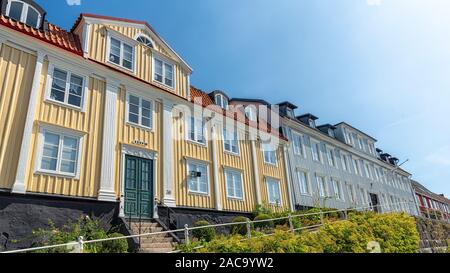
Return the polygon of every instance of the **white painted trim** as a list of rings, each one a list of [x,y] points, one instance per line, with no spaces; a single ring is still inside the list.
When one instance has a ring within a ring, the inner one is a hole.
[[[120,167],[121,165],[120,177],[119,182],[120,180],[120,204],[119,217],[125,217],[124,207],[125,203],[125,187],[124,183],[125,169],[125,159],[126,155],[152,160],[153,160],[153,202],[154,206],[153,211],[153,218],[159,218],[157,209],[158,205],[156,199],[158,187],[157,186],[159,182],[157,178],[159,177],[157,172],[158,168],[158,153],[155,151],[137,147],[122,143],[121,146],[121,162]]]
[[[156,105],[154,100],[150,98],[148,98],[148,95],[144,96],[128,91],[126,93],[125,118],[125,122],[131,126],[138,127],[148,131],[154,132],[155,124],[155,109]],[[129,118],[129,99],[130,95],[135,96],[133,97],[138,97],[140,102],[138,118],[139,119],[139,123],[135,123],[130,121]],[[145,126],[141,124],[142,122],[142,100],[145,100],[150,102],[151,106],[151,123],[150,127]]]
[[[266,186],[267,196],[268,203],[271,205],[275,205],[281,207],[283,206],[283,200],[280,182],[281,181],[277,178],[272,177],[268,176],[265,176],[264,178]],[[277,182],[280,198],[280,203],[278,204],[270,201],[269,192],[269,183],[268,179],[272,180],[276,182]]]
[[[290,170],[287,163],[288,161],[287,152],[287,148],[284,144],[282,148],[283,150],[284,164],[286,175],[285,174],[286,179],[288,194],[288,196],[290,208],[291,211],[295,211],[295,206],[293,200],[293,193],[291,187],[291,182],[292,184]],[[281,187],[280,189],[280,196],[281,194]]]
[[[98,18],[93,18],[88,16],[84,16],[85,23],[104,25],[114,25],[126,27],[130,27],[139,29],[144,30],[151,34],[153,40],[157,41],[165,47],[165,49],[169,51],[176,56],[183,66],[188,72],[189,74],[193,72],[193,70],[181,56],[173,50],[167,42],[150,28],[144,24],[128,22]]]
[[[85,133],[77,131],[67,128],[58,126],[51,124],[47,124],[41,123],[39,129],[38,141],[37,150],[37,154],[35,162],[34,174],[42,174],[60,177],[64,177],[72,179],[79,180],[81,172],[81,163],[83,152],[83,146]],[[58,147],[58,151],[57,164],[56,171],[46,170],[41,168],[41,164],[42,160],[44,144],[45,134],[47,132],[61,136],[60,137],[60,142]],[[60,165],[62,149],[61,143],[63,138],[65,136],[77,139],[78,143],[76,160],[75,169],[75,173],[65,173],[60,171]]]
[[[86,22],[83,26],[83,53],[85,58],[88,58],[89,56],[90,37],[90,33],[91,25],[87,23]]]
[[[186,159],[187,182],[187,186],[188,194],[193,194],[210,197],[211,192],[210,187],[210,164],[207,162],[201,160],[189,158],[190,159]],[[189,169],[189,164],[191,163],[197,165],[202,165],[200,166],[206,167],[207,172],[206,176],[207,180],[207,192],[195,191],[189,189],[189,174],[190,176]]]
[[[261,194],[261,190],[260,186],[261,180],[260,181],[258,162],[257,158],[256,149],[255,140],[250,140],[251,145],[252,163],[254,180],[255,184],[256,198],[257,204],[260,205],[262,204]]]
[[[115,189],[115,160],[116,142],[117,104],[119,88],[119,82],[114,79],[108,78],[106,83],[105,98],[104,118],[102,144],[102,160],[100,182],[100,188],[98,194],[98,199],[102,201],[117,201]]]
[[[152,58],[151,75],[152,83],[166,87],[171,90],[174,91],[176,87],[177,82],[176,81],[176,72],[175,70],[176,66],[173,61],[161,54],[155,50],[152,50]],[[155,78],[155,60],[158,60],[162,62],[162,82],[157,81]],[[166,74],[165,66],[166,64],[172,67],[172,86],[165,84],[165,80]]]
[[[25,24],[27,17],[29,8],[33,9],[38,15],[37,25],[31,27],[37,28],[41,25],[42,15],[40,12],[33,7],[27,3],[19,0],[7,0],[6,13],[7,16],[9,16],[11,5],[12,2],[19,2],[23,4],[22,9],[20,21],[21,22]]]
[[[224,177],[226,193],[226,196],[228,199],[240,201],[245,201],[245,191],[244,187],[245,183],[244,182],[244,178],[242,170],[240,170],[233,168],[228,167],[224,167],[224,173],[223,171]],[[228,190],[228,185],[227,176],[227,172],[230,172],[235,174],[239,174],[241,181],[241,187],[242,197],[230,196],[229,197]]]
[[[172,133],[173,127],[173,115],[172,111],[174,106],[173,102],[168,100],[162,100],[163,107],[162,116],[162,139],[163,143],[162,144],[163,150],[162,154],[163,170],[162,176],[163,176],[163,193],[162,199],[165,205],[172,207],[176,206],[175,192],[174,188],[173,149],[173,141],[174,141]]]
[[[152,46],[152,47],[149,48],[153,48],[155,47],[155,43],[153,39],[149,36],[143,32],[139,32],[132,38],[135,40],[140,44],[144,45],[144,46],[148,47],[147,45],[143,44],[136,40],[140,37],[143,37],[147,39],[151,42]]]
[[[89,82],[88,84],[89,77],[82,73],[78,68],[74,68],[69,64],[64,63],[52,58],[49,58],[48,72],[47,75],[46,85],[44,89],[45,95],[45,101],[52,103],[61,105],[65,107],[74,109],[82,112],[86,112],[86,101],[88,96],[89,88]],[[64,102],[58,101],[51,98],[51,92],[53,81],[53,76],[55,68],[63,71],[67,73],[66,82],[66,87],[64,93]],[[81,98],[81,106],[79,107],[68,103],[69,92],[70,84],[70,80],[71,74],[82,78],[83,82]]]
[[[107,32],[106,52],[105,57],[105,62],[109,64],[124,70],[130,72],[134,75],[136,74],[136,59],[137,61],[136,54],[136,49],[137,41],[134,40],[120,33],[109,28],[106,28]],[[113,38],[119,41],[120,43],[120,54],[119,58],[120,64],[117,64],[109,60],[110,51],[111,47],[111,38]],[[122,65],[124,50],[123,51],[124,46],[123,45],[125,44],[131,47],[132,47],[133,51],[132,58],[132,68],[130,69],[123,66]]]
[[[215,200],[215,206],[217,210],[222,210],[221,194],[219,182],[219,176],[218,158],[217,149],[216,144],[217,146],[216,135],[217,137],[216,128],[217,130],[216,125],[212,125],[214,126],[211,126],[211,139],[213,140],[211,146],[212,144],[212,153],[213,173],[213,177]]]
[[[42,52],[38,52],[33,80],[28,106],[23,135],[22,138],[18,164],[16,174],[15,181],[11,191],[14,193],[26,193],[26,188],[25,181],[27,166],[28,158],[31,153],[31,138],[32,134],[37,103],[40,84],[40,79],[42,71],[44,60],[46,53]]]

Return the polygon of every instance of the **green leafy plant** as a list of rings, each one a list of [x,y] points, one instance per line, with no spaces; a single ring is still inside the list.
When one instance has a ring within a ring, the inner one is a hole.
[[[247,225],[245,224],[236,224],[231,227],[231,234],[235,235],[236,234],[243,235],[244,237],[247,233]],[[246,223],[249,219],[247,217],[241,216],[237,216],[239,217],[235,217],[232,221],[234,223],[238,223],[242,222]],[[253,226],[253,224],[250,225]]]
[[[266,214],[260,214],[254,218],[254,221],[264,221],[262,222],[255,222],[254,225],[255,228],[260,230],[264,230],[273,229],[274,227],[274,222],[271,220],[269,220],[273,218],[270,215]]]
[[[60,228],[56,227],[52,221],[49,221],[48,227],[34,230],[32,235],[34,242],[32,247],[49,246],[51,245],[64,244],[77,241],[80,236],[86,241],[100,239],[104,239],[114,237],[119,237],[124,235],[117,233],[112,233],[110,234],[102,228],[101,223],[97,220],[92,219],[86,216],[81,218],[76,223],[69,223]],[[128,251],[128,243],[126,239],[118,239],[118,240],[95,243],[84,244],[84,252],[89,253],[123,253]],[[73,251],[73,247],[67,247],[63,247],[51,248],[37,251],[35,252],[44,253],[67,253]]]
[[[199,240],[208,242],[212,240],[215,237],[216,233],[214,227],[207,227],[203,228],[197,229],[192,230],[193,236]],[[211,224],[207,221],[205,220],[201,220],[194,223],[194,227],[201,227],[208,226]]]

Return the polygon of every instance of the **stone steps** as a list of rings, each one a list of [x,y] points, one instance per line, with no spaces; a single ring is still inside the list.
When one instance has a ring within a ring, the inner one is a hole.
[[[167,253],[173,251],[176,243],[172,237],[168,234],[157,234],[153,235],[150,235],[138,238],[135,239],[138,243],[140,240],[140,249],[137,251],[140,253]],[[137,221],[130,224],[130,232],[134,235],[144,234],[164,231],[164,228],[158,223],[151,220],[140,222]]]

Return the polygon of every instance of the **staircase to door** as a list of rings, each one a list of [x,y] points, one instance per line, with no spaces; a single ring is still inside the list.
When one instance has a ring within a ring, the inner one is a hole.
[[[125,158],[124,183],[124,190],[125,196],[124,207],[124,211],[128,229],[131,234],[136,235],[163,231],[165,228],[153,219],[155,207],[154,182],[154,169],[153,160],[127,155]],[[172,251],[175,244],[173,237],[169,234],[160,234],[135,238],[139,245],[139,252],[150,253],[166,253]]]
[[[173,251],[176,244],[175,240],[170,234],[166,233],[167,234],[160,234],[140,237],[136,239],[139,245],[139,253],[167,253]],[[135,235],[151,233],[164,231],[164,229],[159,223],[154,220],[132,220],[129,224],[129,230],[131,234]]]

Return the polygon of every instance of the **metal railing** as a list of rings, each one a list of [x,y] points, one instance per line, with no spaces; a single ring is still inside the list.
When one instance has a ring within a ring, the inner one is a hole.
[[[190,231],[208,228],[224,227],[227,226],[229,227],[237,225],[245,225],[247,230],[246,239],[252,239],[252,223],[258,223],[271,222],[279,220],[287,220],[289,224],[289,231],[293,232],[301,230],[317,228],[325,224],[325,220],[324,216],[328,214],[341,212],[344,216],[343,220],[347,219],[349,212],[356,211],[373,211],[375,207],[386,208],[391,211],[385,211],[380,213],[393,212],[407,212],[396,206],[403,204],[408,204],[411,202],[399,202],[397,203],[393,203],[389,205],[371,205],[364,207],[360,207],[344,209],[330,210],[317,212],[293,214],[289,214],[288,216],[268,219],[251,221],[248,219],[244,222],[236,222],[201,226],[195,227],[190,227],[186,224],[183,229],[178,229],[156,232],[110,238],[92,240],[84,241],[84,237],[79,237],[76,242],[69,242],[64,244],[36,247],[0,252],[0,253],[23,253],[62,247],[73,247],[72,253],[83,253],[86,245],[89,244],[125,239],[132,239],[137,238],[140,242],[140,238],[161,235],[165,235],[177,233],[184,233],[185,239],[185,244],[190,245]],[[295,228],[292,219],[309,216],[318,216],[320,217],[320,224]],[[393,205],[395,210],[390,210]],[[266,234],[266,236],[270,236],[273,234]]]

